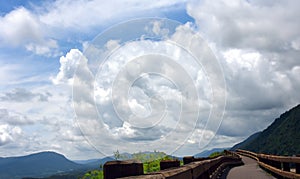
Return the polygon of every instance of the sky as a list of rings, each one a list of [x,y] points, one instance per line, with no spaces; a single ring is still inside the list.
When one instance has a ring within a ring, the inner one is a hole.
[[[300,99],[300,21],[300,2],[296,0],[273,0],[259,1],[255,0],[181,1],[160,1],[154,2],[133,0],[119,1],[84,0],[69,1],[61,0],[41,1],[26,0],[22,1],[0,1],[0,157],[18,156],[43,151],[54,151],[60,153],[73,160],[99,158],[110,155],[115,151],[126,152],[152,151],[156,150],[179,156],[192,155],[208,149],[219,147],[230,147],[256,132],[263,130],[281,114],[299,103]]]

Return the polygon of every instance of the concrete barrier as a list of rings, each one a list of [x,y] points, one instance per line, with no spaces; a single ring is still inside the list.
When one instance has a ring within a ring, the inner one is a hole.
[[[229,166],[242,165],[241,157],[228,151],[226,156],[221,156],[214,158],[202,158],[198,159],[193,157],[184,157],[185,165],[179,167],[180,162],[175,160],[161,161],[160,163],[162,171],[155,172],[143,174],[142,169],[143,165],[141,163],[131,162],[125,161],[109,162],[104,165],[104,178],[107,179],[117,178],[128,179],[175,179],[206,179],[210,178],[215,179],[222,172],[225,167]]]
[[[104,177],[104,179],[113,179],[117,178],[130,176],[143,175],[143,165],[141,162],[134,160],[126,160],[124,161],[110,161],[105,163],[103,167]]]
[[[180,165],[180,161],[178,160],[163,160],[161,161],[160,162],[160,170],[164,170],[170,168],[179,167]]]
[[[194,156],[185,156],[183,159],[184,166],[186,164],[192,163],[190,162],[194,162],[194,158],[195,160]]]

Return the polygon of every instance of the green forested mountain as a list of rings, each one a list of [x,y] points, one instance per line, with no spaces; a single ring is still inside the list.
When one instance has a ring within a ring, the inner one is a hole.
[[[242,142],[235,145],[231,148],[231,150],[235,150],[243,147],[244,146],[248,145],[250,143],[255,139],[261,134],[261,132],[257,132],[255,133],[250,136],[245,140]]]
[[[252,151],[257,153],[261,153],[279,155],[289,155],[300,154],[300,105],[299,105],[284,113],[278,118],[267,128],[261,132],[256,135],[252,136],[249,141],[249,138],[244,141],[236,146],[235,145],[232,149],[238,148]]]
[[[39,153],[33,154],[25,156],[15,157],[0,158],[0,178],[10,179],[15,178],[20,179],[18,178],[33,177],[41,177],[63,172],[68,172],[73,171],[84,168],[84,165],[77,164],[69,160],[62,155],[54,152],[41,152]]]

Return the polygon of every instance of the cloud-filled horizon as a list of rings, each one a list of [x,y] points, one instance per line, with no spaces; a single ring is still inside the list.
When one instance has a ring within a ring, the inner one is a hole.
[[[142,2],[133,0],[115,3],[96,0],[65,1],[59,0],[44,2],[27,0],[20,2],[0,2],[0,157],[16,156],[49,150],[61,153],[71,159],[82,159],[99,158],[118,150],[122,152],[133,152],[157,150],[180,156],[195,154],[207,149],[232,146],[254,133],[262,130],[272,123],[282,113],[299,103],[300,99],[300,21],[300,2],[294,0],[280,1],[232,1],[224,0],[211,2],[207,0],[197,1],[176,1]],[[162,38],[158,40],[149,40],[143,33]]]

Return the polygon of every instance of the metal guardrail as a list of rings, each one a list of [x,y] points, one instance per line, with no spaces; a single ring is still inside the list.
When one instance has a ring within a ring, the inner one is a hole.
[[[269,155],[263,154],[259,154],[249,151],[237,149],[236,152],[238,154],[250,157],[258,161],[259,166],[263,168],[280,177],[300,179],[300,157],[284,156]],[[291,167],[293,164],[295,167],[295,172],[292,172]]]
[[[238,154],[246,156],[254,159],[258,161],[257,154],[253,152],[239,149],[237,149],[236,152]]]

